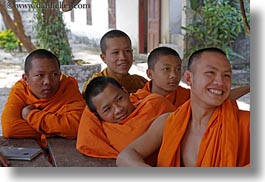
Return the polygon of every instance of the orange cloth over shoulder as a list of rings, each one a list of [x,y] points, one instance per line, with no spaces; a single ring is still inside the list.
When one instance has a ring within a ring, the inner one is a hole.
[[[167,112],[171,112],[175,110],[175,108],[168,100],[161,96],[157,94],[151,94],[139,103],[138,104],[135,110],[124,120],[120,123],[114,123],[103,121],[101,121],[86,107],[83,113],[80,123],[79,127],[76,147],[79,152],[88,156],[106,158],[116,158],[119,152],[137,137],[144,133],[154,120],[160,115]]]
[[[115,77],[115,76],[108,73],[108,68],[105,68],[104,70],[99,73],[94,73],[90,79],[83,84],[82,95],[85,91],[87,86],[93,78],[101,76],[108,76],[113,78],[117,80],[129,93],[133,93],[137,91],[138,89],[143,88],[145,84],[147,81],[145,78],[139,75],[135,74],[132,75],[128,74],[127,76],[123,76],[122,79]]]
[[[166,98],[177,108],[186,102],[190,97],[190,90],[182,87],[180,86],[178,86],[176,90],[176,91],[169,93],[171,94],[166,95]],[[136,102],[137,100],[141,100],[147,96],[147,95],[151,94],[151,86],[152,82],[150,81],[148,81],[142,89],[137,90],[137,92],[135,93],[131,93],[131,98],[133,102]]]
[[[208,126],[201,142],[197,160],[197,167],[239,167],[250,166],[250,112],[239,110],[235,102],[231,102],[228,98],[222,105],[217,108],[210,119]],[[162,144],[159,152],[158,161],[158,166],[163,167],[181,167],[181,141],[188,126],[191,114],[190,101],[188,101],[168,117],[165,125]]]
[[[39,138],[41,134],[48,136],[55,136],[53,135],[69,138],[76,138],[78,129],[79,122],[83,111],[85,107],[85,102],[79,90],[77,82],[75,78],[62,74],[61,79],[60,87],[56,94],[52,97],[48,99],[39,99],[34,96],[29,89],[26,83],[22,80],[18,81],[11,90],[6,104],[4,110],[2,114],[2,122],[3,136],[9,138]],[[27,118],[27,121],[22,118],[21,113],[23,108],[29,105],[33,105],[37,108],[30,112]]]

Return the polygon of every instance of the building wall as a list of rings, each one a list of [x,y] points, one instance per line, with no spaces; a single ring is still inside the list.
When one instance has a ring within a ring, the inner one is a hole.
[[[65,22],[67,27],[71,32],[72,37],[78,41],[82,43],[84,43],[99,44],[99,40],[102,36],[108,29],[108,1],[106,0],[92,0],[91,2],[92,14],[92,25],[87,25],[86,22],[86,9],[78,8],[80,9],[74,9],[74,22],[71,22],[71,12],[65,12],[63,13]],[[79,4],[86,4],[86,0],[82,0]]]
[[[92,16],[92,25],[86,25],[86,9],[74,9],[75,13],[75,21],[71,23],[71,12],[64,12],[64,19],[68,29],[71,30],[71,36],[78,41],[85,43],[91,44],[92,47],[98,47],[100,38],[109,30],[108,17],[108,0],[91,0]],[[128,34],[132,41],[132,44],[135,49],[138,49],[138,0],[116,0],[116,28],[122,30]],[[78,4],[85,4],[87,1],[83,0]]]
[[[138,0],[116,0],[116,11],[117,29],[119,29],[127,33],[131,39],[133,48],[137,50],[138,50],[139,24],[139,5]]]

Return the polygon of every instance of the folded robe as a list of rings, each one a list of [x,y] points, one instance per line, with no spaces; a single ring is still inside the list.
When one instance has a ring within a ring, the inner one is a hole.
[[[99,121],[99,119],[86,107],[83,113],[80,123],[79,127],[76,147],[79,152],[88,156],[106,158],[116,158],[119,152],[137,137],[144,133],[153,121],[161,114],[174,111],[175,107],[166,99],[164,97],[157,94],[151,94],[140,102],[134,104],[138,104],[135,109],[126,119],[119,123],[105,122]]]
[[[72,77],[62,74],[61,81],[59,89],[55,95],[48,99],[39,99],[34,96],[29,89],[28,85],[22,80],[20,80],[15,84],[10,93],[2,115],[2,120],[3,136],[9,138],[39,138],[42,133],[47,136],[51,136],[55,135],[68,138],[76,138],[78,129],[79,122],[83,111],[85,107],[85,102],[79,90],[77,81]],[[21,115],[23,108],[29,105],[34,105],[37,109],[32,110],[27,117],[27,121],[24,120]]]
[[[190,90],[182,87],[180,86],[178,86],[176,90],[177,91],[172,92],[165,96],[173,105],[177,108],[186,102],[190,97]],[[142,89],[137,90],[137,92],[135,93],[131,93],[131,98],[133,102],[136,102],[137,100],[141,100],[147,96],[147,95],[151,94],[151,86],[152,82],[150,81],[148,81]]]
[[[147,81],[145,78],[139,75],[135,74],[131,75],[129,74],[120,78],[116,77],[113,75],[108,73],[108,71],[106,67],[104,70],[103,70],[99,73],[94,73],[90,79],[86,81],[83,85],[82,93],[84,93],[86,89],[87,86],[92,79],[96,77],[103,76],[108,76],[113,78],[117,80],[129,93],[133,93],[137,91],[139,89],[144,87],[144,86]]]
[[[222,105],[217,108],[211,117],[204,135],[201,142],[197,160],[197,167],[228,167],[245,166],[250,164],[250,112],[239,110],[235,102],[231,102],[228,98]],[[191,114],[190,101],[188,101],[168,117],[165,125],[162,144],[159,152],[158,161],[158,166],[165,167],[181,166],[181,158],[180,154],[181,148],[181,142],[189,123]]]

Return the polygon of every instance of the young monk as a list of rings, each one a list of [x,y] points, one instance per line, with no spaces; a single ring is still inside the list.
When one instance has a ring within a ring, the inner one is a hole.
[[[60,73],[60,65],[59,61],[55,55],[49,51],[44,49],[39,49],[30,53],[26,58],[24,68],[24,73],[22,76],[22,80],[17,81],[11,90],[2,114],[2,122],[3,136],[7,138],[38,138],[48,136],[59,136],[69,138],[77,138],[77,132],[80,119],[85,106],[85,102],[79,90],[77,82],[75,78]]]
[[[178,54],[174,49],[167,47],[159,47],[150,52],[148,58],[148,64],[147,75],[150,79],[142,89],[140,89],[135,93],[131,93],[131,98],[134,102],[142,99],[151,93],[157,93],[165,97],[177,108],[187,101],[190,97],[190,90],[182,87],[179,84],[181,77],[181,59]],[[247,86],[243,86],[238,88],[232,89],[230,96],[231,100],[235,100],[244,95],[250,91],[249,85]]]
[[[139,102],[133,103],[130,100],[128,92],[113,78],[111,77],[100,76],[95,78],[88,84],[85,95],[87,106],[84,111],[81,119],[79,127],[76,147],[79,152],[88,156],[104,158],[116,158],[120,151],[137,137],[141,135],[159,115],[168,112],[174,111],[175,107],[165,98],[157,94],[151,94]]]
[[[83,96],[89,82],[94,78],[98,76],[109,76],[114,78],[130,93],[136,92],[138,89],[143,88],[147,80],[143,77],[135,74],[131,75],[128,73],[133,63],[133,56],[132,51],[131,41],[128,35],[122,31],[118,30],[112,30],[108,32],[101,38],[100,43],[101,52],[100,56],[103,61],[107,66],[103,71],[99,73],[95,73],[88,81],[84,83],[82,92]]]
[[[235,103],[229,99],[232,76],[230,64],[225,54],[222,50],[215,48],[206,48],[194,52],[189,59],[188,68],[185,72],[184,77],[187,84],[191,87],[190,92],[190,100],[185,103],[174,112],[161,115],[150,127],[145,133],[130,144],[117,156],[117,166],[149,166],[143,162],[143,158],[159,148],[160,147],[157,166],[166,166],[171,167],[175,166],[206,167],[229,167],[244,166],[250,164],[250,112],[239,110]]]

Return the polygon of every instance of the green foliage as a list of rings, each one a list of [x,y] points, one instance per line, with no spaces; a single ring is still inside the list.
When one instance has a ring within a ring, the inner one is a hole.
[[[58,8],[57,16],[50,16],[45,19],[43,15],[43,9],[37,7],[36,12],[36,16],[37,22],[35,25],[36,30],[37,34],[37,38],[39,42],[41,48],[44,48],[52,51],[59,59],[61,63],[67,65],[67,64],[71,64],[72,60],[72,51],[68,41],[67,32],[65,25],[63,21],[62,14]],[[40,0],[34,0],[34,3],[42,3],[42,1]]]
[[[186,37],[187,47],[185,51],[184,60],[193,52],[201,48],[213,46],[223,49],[227,53],[228,57],[235,56],[242,58],[242,56],[233,51],[232,47],[234,42],[240,33],[244,31],[242,16],[240,10],[231,5],[229,0],[211,1],[213,0],[205,0],[204,4],[200,10],[194,12],[194,22],[186,27],[181,27],[187,31]]]
[[[18,48],[19,43],[20,43],[18,39],[14,33],[9,29],[5,30],[0,32],[0,48],[5,50],[8,51],[12,51]]]

